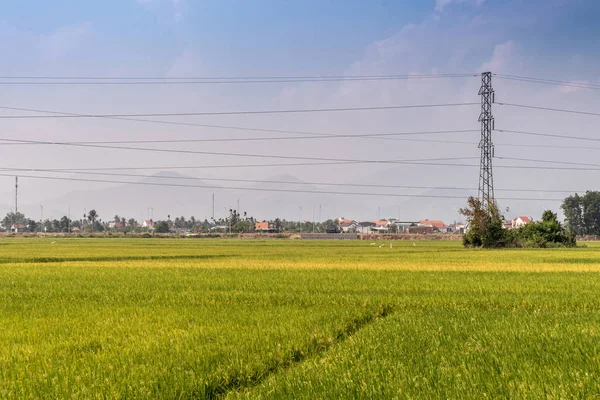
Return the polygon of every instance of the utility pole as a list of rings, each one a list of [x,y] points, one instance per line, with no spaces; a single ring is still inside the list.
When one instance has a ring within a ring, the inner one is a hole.
[[[40,233],[42,232],[43,218],[43,207],[44,206],[40,205]]]
[[[237,211],[239,215],[240,212],[240,201],[238,197],[237,202]]]
[[[482,84],[478,94],[481,96],[481,113],[479,117],[479,122],[481,122],[481,137],[479,147],[481,149],[480,170],[478,198],[481,202],[483,209],[490,210],[490,205],[494,203],[494,194],[492,166],[492,160],[494,156],[494,146],[492,140],[492,132],[494,129],[494,118],[492,112],[492,105],[495,100],[495,94],[492,85],[492,76],[491,72],[484,72],[482,75]]]
[[[19,213],[18,212],[18,176],[15,176],[15,214]]]
[[[215,214],[214,212],[215,208],[215,196],[213,192],[212,197],[212,219],[214,222]]]
[[[300,211],[300,232],[302,232],[302,215],[303,209],[300,205],[299,207]]]

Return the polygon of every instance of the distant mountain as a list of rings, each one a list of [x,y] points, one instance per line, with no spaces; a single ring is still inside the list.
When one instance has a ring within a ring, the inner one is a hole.
[[[289,174],[278,174],[260,181],[284,182],[288,184],[275,183],[227,182],[199,179],[171,171],[160,171],[149,177],[127,177],[101,178],[108,180],[137,182],[133,184],[116,184],[104,188],[74,191],[48,199],[39,199],[37,203],[21,204],[18,208],[32,218],[38,218],[40,212],[39,203],[44,205],[44,218],[58,218],[67,214],[70,206],[72,218],[81,218],[85,210],[96,209],[103,220],[111,220],[115,214],[139,220],[148,218],[149,214],[158,219],[181,216],[211,219],[212,213],[212,195],[215,194],[215,218],[227,216],[229,208],[236,208],[239,199],[241,212],[246,212],[260,220],[277,218],[313,220],[343,217],[361,220],[373,220],[377,218],[398,218],[405,220],[440,219],[449,222],[461,219],[458,210],[465,205],[468,196],[477,194],[476,179],[462,171],[448,171],[452,175],[443,179],[432,173],[414,175],[410,167],[399,166],[360,176],[352,177],[347,184],[340,182],[340,186],[305,184],[296,176]],[[501,209],[508,219],[520,214],[537,218],[546,207],[557,210],[561,202],[518,200],[525,198],[545,199],[544,194],[539,192],[514,192],[498,191],[497,195]],[[431,187],[446,187],[444,181],[452,182],[460,189],[427,189]],[[379,194],[362,196],[356,193]],[[423,176],[435,177],[426,180]],[[6,211],[13,206],[5,206]],[[383,185],[391,187],[377,187]]]

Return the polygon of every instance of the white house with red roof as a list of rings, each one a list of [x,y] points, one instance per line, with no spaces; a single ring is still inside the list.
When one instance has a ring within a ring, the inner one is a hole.
[[[513,229],[515,228],[519,228],[531,222],[531,220],[529,217],[523,216],[518,216],[518,217],[512,220],[512,224],[511,224]]]
[[[346,233],[350,232],[354,232],[356,231],[358,227],[358,223],[355,221],[342,218],[338,218],[338,225],[342,232]]]

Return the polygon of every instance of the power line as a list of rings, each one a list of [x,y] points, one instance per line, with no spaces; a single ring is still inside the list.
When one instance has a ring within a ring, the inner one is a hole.
[[[376,139],[383,138],[394,140],[396,136],[428,135],[433,134],[466,133],[479,132],[476,130],[448,130],[444,131],[425,131],[375,134],[330,134],[318,136],[299,136],[277,137],[261,137],[239,138],[220,138],[198,139],[175,139],[153,140],[132,140],[110,141],[77,141],[59,142],[62,144],[139,144],[164,143],[184,143],[207,142],[227,142],[250,141],[269,141],[292,140],[325,139],[345,138],[349,139],[358,138],[372,138]],[[471,142],[437,140],[439,141],[412,139],[399,139],[403,141],[421,141],[437,143],[449,143],[474,144]],[[40,144],[44,145],[49,143],[16,143],[0,143],[1,144],[20,144],[24,145],[31,144]],[[0,138],[0,141],[5,140],[13,140]]]
[[[498,157],[496,158],[517,161],[535,162],[555,164],[574,165],[585,166],[600,167],[600,164],[596,164],[576,162],[561,161],[553,160],[548,160],[530,159],[526,158],[504,157]]]
[[[180,77],[176,78],[142,77],[83,77],[65,76],[61,77],[45,76],[8,76],[0,77],[0,85],[162,85],[185,84],[243,84],[266,83],[292,83],[315,82],[336,82],[406,80],[450,78],[464,78],[478,76],[474,74],[464,73],[460,74],[401,75],[362,75],[340,76],[268,76],[246,77]]]
[[[397,197],[420,198],[464,199],[464,196],[419,195],[413,194],[377,193],[351,192],[341,192],[321,191],[294,189],[286,189],[235,187],[208,185],[188,185],[169,183],[135,182],[127,181],[119,181],[103,179],[92,179],[74,178],[47,176],[19,175],[21,177],[36,179],[41,179],[85,182],[108,183],[170,187],[178,187],[199,188],[232,190],[251,191],[285,192],[294,193],[324,194],[331,195],[350,195],[376,197]],[[562,201],[563,199],[518,198],[498,198],[498,200],[515,201]],[[9,174],[0,174],[0,176],[13,176]]]
[[[333,134],[326,136],[261,137],[239,138],[219,138],[197,139],[133,140],[109,141],[76,141],[60,142],[66,144],[155,144],[162,144],[217,142],[274,141],[297,140],[330,139],[340,138],[347,139],[380,139],[398,141],[430,143],[451,144],[457,144],[473,146],[478,144],[476,142],[466,141],[418,139],[414,138],[398,138],[394,136],[417,135],[442,134],[449,133],[470,133],[479,132],[479,130],[452,130],[450,131],[430,131],[372,134]],[[600,147],[558,145],[536,144],[504,143],[494,143],[496,147],[553,148],[568,149],[591,150],[600,150]],[[563,135],[548,134],[500,129],[495,129],[496,132],[508,133],[581,140],[600,141],[600,139],[585,137],[578,137]],[[0,138],[0,145],[51,145],[54,143],[42,142],[23,143],[19,142],[1,142],[10,139]]]
[[[190,123],[174,121],[167,121],[144,119],[132,118],[104,117],[107,119],[122,120],[129,121],[182,126],[209,128],[248,131],[253,131],[271,133],[278,133],[315,136],[333,136],[333,134],[293,130],[269,129],[223,125]],[[0,106],[0,109],[43,113],[52,114],[63,115],[86,116],[84,114],[60,112],[56,111],[35,109],[10,107],[4,107]],[[400,138],[387,137],[390,136],[395,136],[395,133],[383,133],[384,137],[373,136],[372,139],[381,140],[389,140],[400,141]],[[471,130],[458,130],[456,131],[447,131],[447,133],[469,132]],[[414,134],[430,134],[425,132],[420,133],[415,132]],[[399,133],[399,135],[404,135],[408,133]],[[436,133],[444,133],[441,131],[436,131]]]
[[[595,90],[600,90],[600,85],[593,84],[581,82],[574,82],[555,80],[529,77],[510,75],[495,74],[493,75],[501,79],[532,83],[551,85],[570,87]]]
[[[340,159],[320,157],[312,157],[292,156],[261,154],[239,153],[204,151],[172,149],[137,147],[121,146],[114,146],[95,144],[80,144],[65,142],[40,141],[12,139],[4,138],[0,140],[9,142],[41,144],[78,147],[126,150],[183,154],[194,154],[220,156],[242,157],[257,158],[301,160],[324,161],[363,163],[377,163],[388,164],[412,162],[429,161],[463,160],[475,157],[451,157],[427,159],[405,160],[372,160],[350,159]]]
[[[479,76],[479,73],[449,73],[447,74],[403,74],[359,75],[311,75],[289,76],[215,76],[190,76],[168,77],[127,76],[36,76],[0,76],[0,79],[21,79],[60,80],[246,80],[261,79],[265,80],[270,79],[339,79],[354,78],[358,79],[363,78],[406,78],[410,79],[415,78],[434,78],[457,77]]]
[[[250,110],[238,111],[205,112],[169,113],[151,113],[129,114],[76,114],[48,115],[22,115],[0,116],[0,119],[36,119],[59,118],[100,118],[115,117],[119,118],[140,117],[165,117],[174,116],[178,117],[187,116],[208,116],[231,115],[246,115],[269,114],[311,113],[334,112],[367,111],[407,109],[456,107],[478,105],[478,103],[444,103],[442,104],[401,105],[393,106],[381,106],[359,107],[310,109],[265,110],[248,111]]]
[[[170,170],[203,169],[247,168],[256,168],[275,167],[279,168],[284,167],[328,166],[339,165],[359,164],[362,162],[344,161],[337,162],[310,162],[288,163],[245,164],[219,164],[203,165],[181,166],[163,166],[107,167],[79,168],[52,168],[52,170],[57,172],[66,171],[110,171],[133,170]],[[597,171],[600,171],[600,168],[589,168],[540,166],[520,165],[497,165],[496,168],[509,169],[557,170]],[[437,166],[467,168],[474,168],[480,166],[475,164],[437,163],[423,161],[385,160],[391,162],[395,162],[413,166]],[[537,161],[544,162],[544,160],[528,160],[531,161]]]
[[[128,177],[152,179],[167,179],[171,180],[175,179],[188,180],[213,181],[236,182],[266,184],[301,185],[320,186],[349,187],[384,188],[407,189],[449,190],[455,190],[472,191],[476,190],[475,188],[438,186],[392,185],[347,183],[291,181],[279,180],[262,180],[244,179],[222,178],[181,176],[147,175],[101,172],[79,171],[70,171],[51,169],[21,168],[0,168],[3,171],[18,171],[33,172],[62,173],[88,175]],[[572,190],[556,190],[534,189],[499,189],[500,191],[521,192],[567,193],[575,192]]]
[[[503,132],[519,134],[536,136],[547,137],[561,138],[577,140],[594,141],[600,141],[600,138],[594,138],[586,137],[574,136],[555,134],[541,133],[511,130],[495,129],[499,132]],[[555,146],[561,148],[566,148],[563,146]]]
[[[516,104],[508,103],[495,103],[502,106],[521,108],[532,109],[547,111],[578,114],[596,116],[600,116],[600,113],[583,111],[563,109],[546,107],[527,105]]]

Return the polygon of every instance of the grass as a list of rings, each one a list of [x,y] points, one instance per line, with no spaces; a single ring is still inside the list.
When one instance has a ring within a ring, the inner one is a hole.
[[[290,240],[18,239],[0,239],[0,398],[461,398],[465,397],[592,398],[600,396],[600,246],[574,249],[464,250],[456,242],[394,242],[393,248],[372,246],[367,242],[294,241]]]

